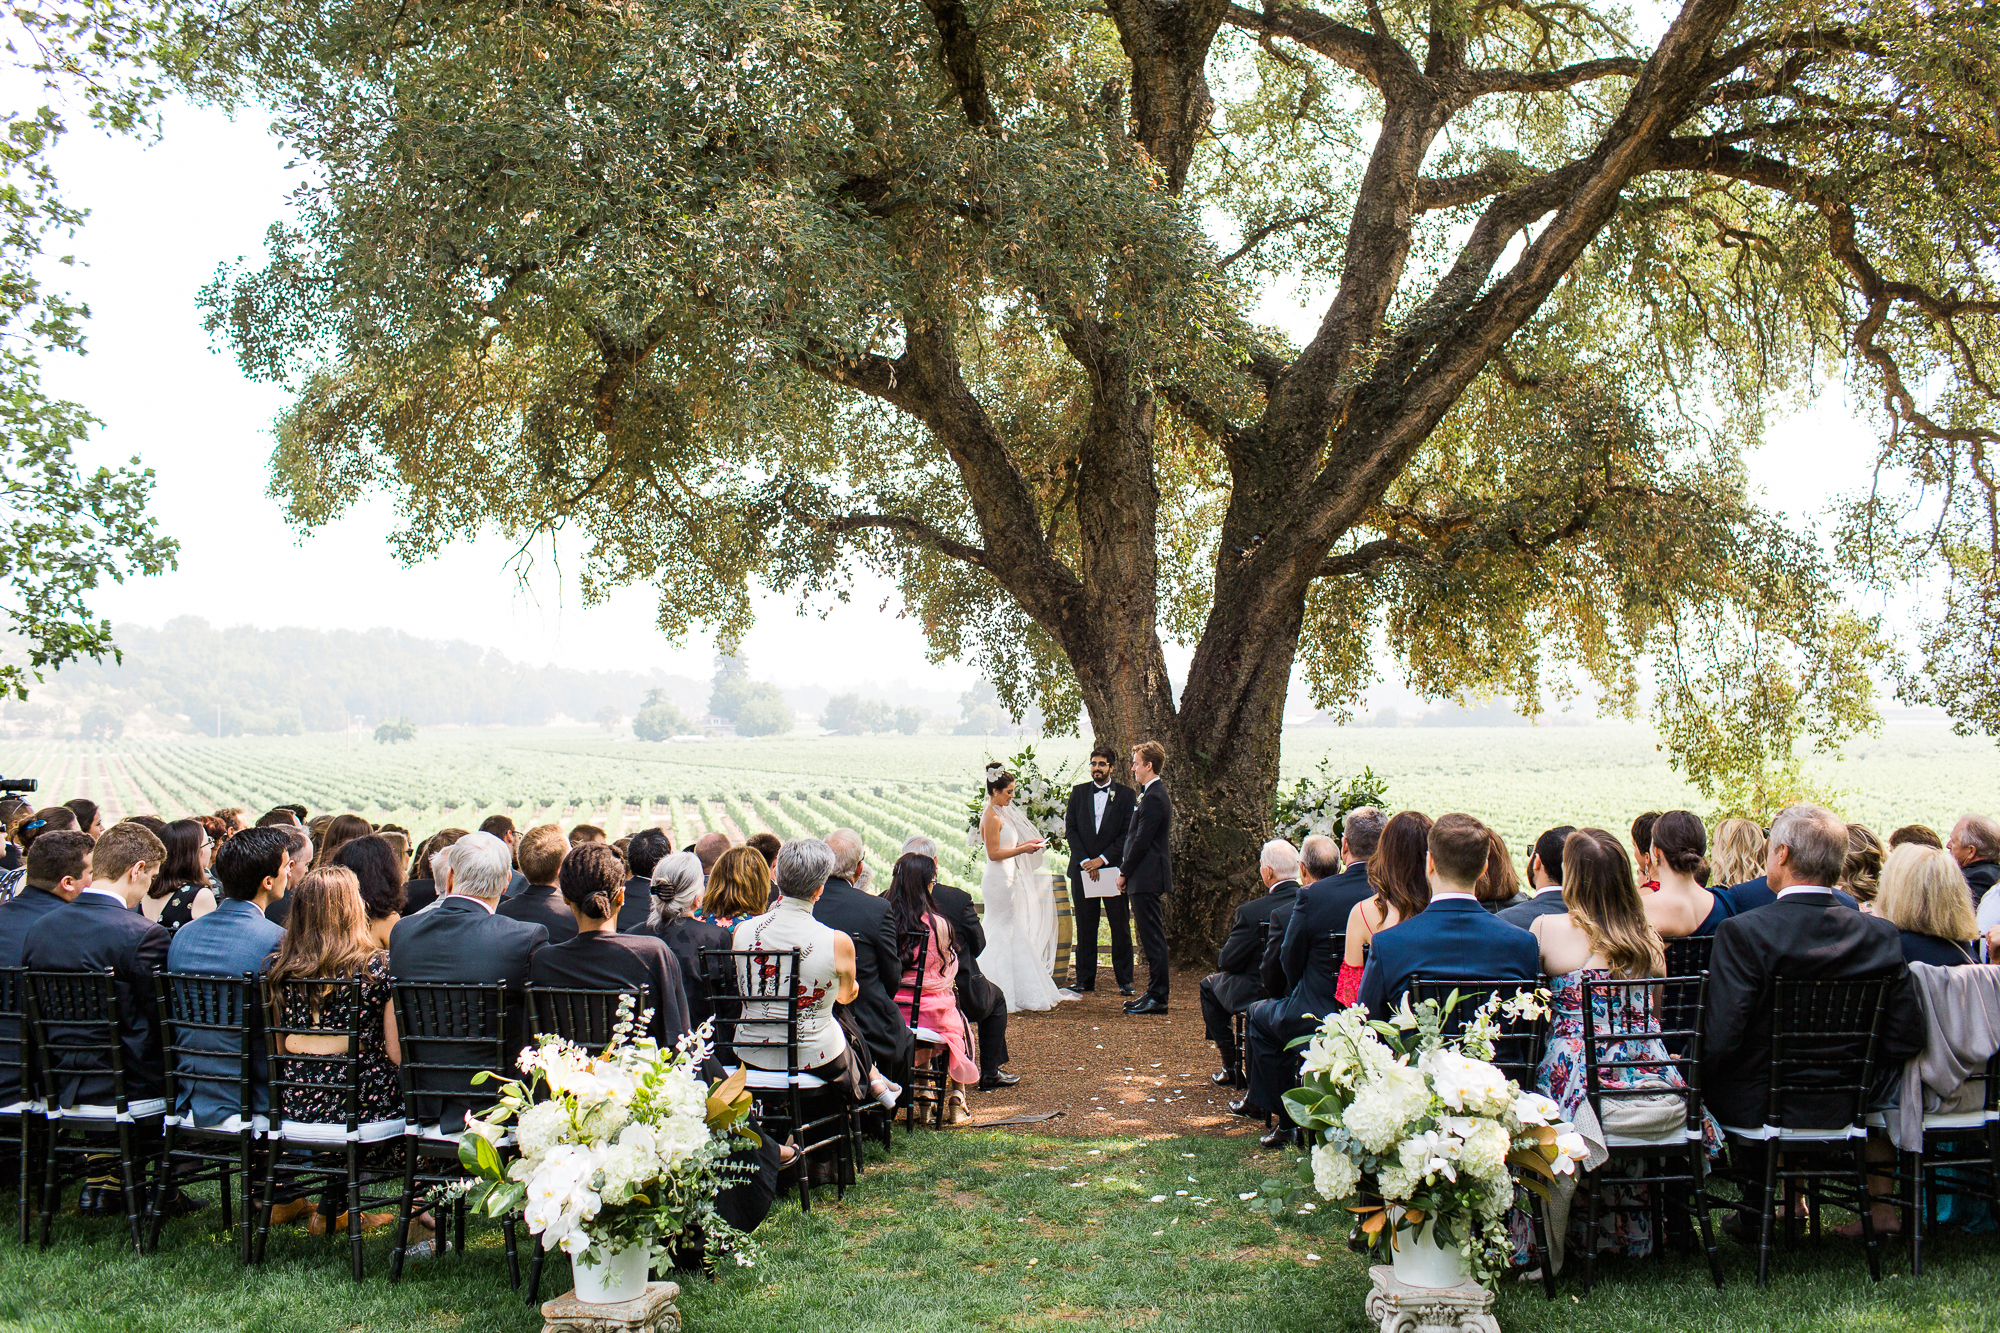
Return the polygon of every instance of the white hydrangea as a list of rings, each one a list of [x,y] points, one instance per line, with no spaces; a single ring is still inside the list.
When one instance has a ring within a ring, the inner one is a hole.
[[[1402,1136],[1404,1127],[1428,1110],[1431,1095],[1427,1079],[1421,1071],[1402,1065],[1391,1065],[1379,1076],[1364,1084],[1344,1114],[1343,1123],[1351,1135],[1372,1153],[1384,1153]]]
[[[517,1127],[517,1137],[524,1159],[532,1162],[545,1156],[570,1129],[566,1103],[552,1100],[539,1103],[529,1108],[520,1116]]]
[[[1392,1159],[1382,1165],[1378,1173],[1377,1181],[1380,1192],[1385,1199],[1391,1201],[1406,1200],[1413,1194],[1419,1178],[1397,1160]]]
[[[1459,1163],[1466,1172],[1489,1185],[1508,1176],[1506,1159],[1512,1147],[1511,1137],[1503,1125],[1493,1119],[1477,1118],[1463,1122],[1462,1135],[1463,1145],[1459,1153]]]
[[[1338,1201],[1351,1197],[1359,1181],[1359,1170],[1348,1156],[1322,1142],[1314,1147],[1310,1155],[1315,1188],[1322,1197],[1330,1201]]]

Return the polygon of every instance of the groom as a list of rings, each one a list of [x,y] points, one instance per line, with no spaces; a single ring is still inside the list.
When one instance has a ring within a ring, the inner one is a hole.
[[[1076,926],[1074,953],[1077,992],[1092,992],[1095,986],[1100,915],[1110,920],[1112,970],[1121,995],[1133,994],[1133,956],[1129,902],[1125,896],[1091,897],[1084,892],[1083,872],[1097,871],[1114,862],[1122,851],[1135,800],[1133,789],[1111,781],[1117,753],[1108,745],[1098,745],[1091,753],[1089,764],[1090,782],[1074,786],[1065,815],[1065,835],[1069,850],[1070,903]]]
[[[1169,842],[1172,820],[1172,804],[1159,777],[1167,758],[1164,748],[1155,741],[1144,741],[1132,750],[1132,768],[1140,794],[1119,861],[1121,890],[1131,897],[1140,948],[1145,955],[1149,977],[1149,988],[1140,998],[1123,1006],[1130,1014],[1165,1014],[1168,1010],[1169,960],[1164,921],[1164,897],[1173,888]]]

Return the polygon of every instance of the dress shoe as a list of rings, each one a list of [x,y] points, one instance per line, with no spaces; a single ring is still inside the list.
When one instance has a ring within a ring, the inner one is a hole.
[[[79,1191],[77,1207],[78,1213],[82,1215],[96,1215],[99,1211],[98,1199],[100,1191],[98,1187],[86,1184]]]
[[[316,1216],[316,1204],[311,1198],[300,1198],[272,1205],[270,1225],[275,1226],[287,1225],[309,1214]]]
[[[1231,1114],[1246,1118],[1265,1121],[1270,1119],[1271,1113],[1253,1102],[1247,1096],[1229,1104],[1228,1109]]]
[[[1149,997],[1145,997],[1125,1007],[1125,1012],[1134,1015],[1162,1015],[1168,1013],[1168,1007],[1165,1002]]]
[[[1080,984],[1070,988],[1077,994],[1094,993],[1095,988],[1093,984]]]
[[[1234,1066],[1228,1066],[1211,1076],[1212,1083],[1219,1087],[1234,1087],[1241,1081],[1241,1069]]]
[[[1135,994],[1135,987],[1131,984],[1122,984],[1118,988],[1120,994],[1129,997]]]
[[[1296,1133],[1291,1125],[1281,1124],[1259,1139],[1260,1145],[1267,1149],[1280,1149],[1293,1145]]]
[[[1020,1076],[1004,1070],[995,1070],[981,1076],[977,1086],[978,1090],[989,1091],[1014,1086],[1020,1083]]]
[[[207,1207],[207,1201],[191,1195],[184,1190],[177,1187],[161,1199],[157,1206],[160,1215],[169,1219],[192,1215]]]

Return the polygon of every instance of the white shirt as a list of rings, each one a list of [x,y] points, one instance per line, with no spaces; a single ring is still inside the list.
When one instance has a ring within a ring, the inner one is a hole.
[[[122,908],[129,910],[130,906],[121,892],[92,885],[84,888],[79,892],[79,897],[83,894],[97,894],[109,898],[115,902]]]
[[[1092,797],[1094,805],[1094,829],[1101,830],[1102,822],[1108,807],[1110,796],[1109,783],[1097,785]]]
[[[1534,891],[1533,897],[1538,897],[1549,894],[1561,895],[1564,887],[1559,883],[1545,886]]]
[[[1834,891],[1827,886],[1807,885],[1792,885],[1777,892],[1776,897],[1782,899],[1793,895],[1809,893],[1818,894],[1830,894]]]
[[[1447,890],[1443,891],[1433,892],[1430,899],[1432,903],[1450,899],[1459,899],[1477,901],[1476,894],[1469,891]]]
[[[2000,924],[2000,891],[1990,890],[1980,899],[1976,918],[1978,930],[1982,936]]]

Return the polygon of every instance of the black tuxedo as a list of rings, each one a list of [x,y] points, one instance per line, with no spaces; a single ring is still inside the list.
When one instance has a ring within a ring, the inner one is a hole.
[[[863,1035],[875,1066],[891,1081],[906,1084],[914,1050],[914,1035],[908,1025],[908,1015],[895,1004],[895,991],[901,980],[899,941],[887,901],[857,889],[845,879],[830,878],[813,909],[816,920],[849,936],[854,946],[858,994],[852,1005],[836,1006],[836,1012],[845,1015]]]
[[[118,999],[126,1094],[132,1101],[162,1096],[164,1076],[161,1036],[156,1019],[155,973],[165,968],[170,935],[162,927],[103,893],[85,891],[75,900],[45,912],[27,929],[19,962],[33,971],[114,972]],[[109,1104],[114,1090],[108,1063],[69,1057],[55,1072],[59,1105]]]
[[[980,1062],[983,1075],[998,1071],[1009,1059],[1006,1038],[1007,1011],[1005,994],[982,974],[977,958],[987,945],[983,927],[969,894],[961,888],[935,883],[932,894],[939,911],[949,925],[958,956],[956,995],[961,1014],[978,1028]]]
[[[1172,889],[1170,842],[1173,806],[1164,782],[1157,778],[1139,795],[1119,863],[1126,893],[1131,899],[1140,948],[1146,958],[1149,984],[1143,996],[1164,1006],[1168,1002],[1170,978],[1163,899]]]
[[[1967,883],[1976,909],[1984,894],[1994,886],[1996,880],[2000,880],[2000,865],[1990,860],[1981,860],[1962,867],[1962,873]]]
[[[1262,976],[1271,998],[1251,1006],[1246,1023],[1248,1098],[1256,1105],[1275,1112],[1282,1094],[1295,1085],[1302,1052],[1286,1049],[1291,1039],[1317,1028],[1319,1020],[1340,1008],[1335,992],[1342,958],[1334,952],[1333,935],[1344,931],[1352,908],[1372,895],[1365,862],[1356,861],[1338,874],[1299,888],[1281,920],[1274,912],[1274,937],[1264,959]]]
[[[1244,1011],[1263,994],[1259,935],[1281,905],[1288,909],[1299,889],[1297,879],[1284,879],[1272,885],[1267,892],[1240,905],[1233,915],[1231,926],[1218,955],[1218,971],[1203,978],[1199,988],[1206,1038],[1217,1046],[1225,1068],[1235,1068],[1240,1061],[1230,1021],[1231,1015]]]
[[[1095,802],[1096,784],[1087,782],[1074,787],[1065,813],[1065,838],[1069,851],[1070,902],[1075,926],[1073,952],[1076,985],[1083,990],[1095,989],[1100,922],[1108,916],[1112,936],[1111,947],[1113,976],[1120,988],[1131,986],[1134,973],[1130,899],[1124,895],[1090,899],[1083,891],[1081,863],[1101,856],[1114,865],[1121,854],[1137,797],[1131,788],[1115,782],[1108,784],[1109,797],[1101,823],[1096,819]]]
[[[516,896],[503,899],[495,912],[499,916],[541,925],[547,930],[549,944],[558,944],[574,938],[578,932],[576,918],[558,888],[551,886],[530,885],[528,889]]]
[[[1893,1072],[1926,1048],[1927,1024],[1904,959],[1900,933],[1894,924],[1840,905],[1829,890],[1783,896],[1764,908],[1724,920],[1716,931],[1709,962],[1701,1072],[1704,1101],[1724,1126],[1754,1128],[1765,1124],[1771,1045],[1772,979],[1893,978],[1879,1054],[1883,1070]],[[1795,1093],[1785,1106],[1787,1128],[1837,1128],[1847,1123],[1851,1106]]]
[[[42,888],[24,885],[16,896],[0,903],[0,968],[21,966],[24,946],[29,929],[45,915],[64,905],[63,898]],[[0,1018],[0,1056],[9,1063],[0,1069],[0,1105],[9,1105],[20,1098],[20,1079],[12,1064],[22,1060],[21,1044],[27,1039],[18,1017]]]
[[[503,984],[513,992],[506,1015],[508,1050],[514,1053],[526,1039],[525,1003],[518,994],[531,978],[531,957],[550,940],[545,926],[489,912],[484,903],[464,895],[448,895],[431,911],[402,919],[390,932],[389,961],[393,980],[410,983]],[[449,1098],[433,1105],[428,1097],[419,1108],[420,1113],[435,1109],[446,1133],[460,1131],[469,1102]],[[488,1057],[483,1048],[467,1047],[455,1053],[449,1043],[432,1043],[423,1056],[429,1060],[471,1064]],[[427,1091],[470,1091],[470,1075],[429,1075],[420,1087]]]

